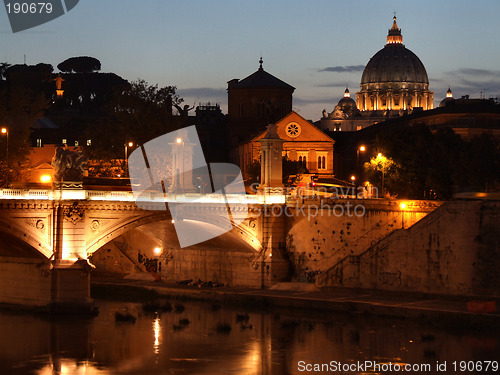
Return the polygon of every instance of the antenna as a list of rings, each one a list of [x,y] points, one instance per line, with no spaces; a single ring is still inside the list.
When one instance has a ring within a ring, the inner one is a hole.
[[[26,65],[26,54],[24,54],[24,65]]]

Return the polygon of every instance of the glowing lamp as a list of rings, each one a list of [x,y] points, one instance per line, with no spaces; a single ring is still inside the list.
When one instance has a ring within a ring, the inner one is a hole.
[[[357,180],[356,179],[356,178],[353,174],[351,177],[352,182],[353,181]]]
[[[1,132],[2,134],[6,134],[7,132],[7,128],[3,127],[5,128],[1,128]]]
[[[406,207],[406,203],[401,203],[400,206],[400,207],[403,211]]]
[[[362,152],[364,152],[366,150],[365,146],[361,146],[359,150]]]
[[[156,255],[160,255],[162,251],[163,250],[159,247],[156,247],[154,250],[154,254]]]
[[[128,147],[133,147],[134,143],[133,145],[133,142],[129,142],[128,145]]]
[[[179,145],[182,141],[182,139],[181,138],[177,138],[176,141]]]
[[[40,181],[43,183],[50,183],[52,181],[52,177],[50,176],[51,175],[45,174],[40,177]]]

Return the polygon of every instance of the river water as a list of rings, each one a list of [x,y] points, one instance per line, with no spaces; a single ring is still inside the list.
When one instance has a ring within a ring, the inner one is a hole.
[[[415,321],[364,316],[337,315],[323,312],[266,311],[233,307],[226,307],[203,302],[182,302],[177,312],[145,313],[139,303],[115,302],[96,300],[101,312],[94,318],[60,318],[56,319],[0,312],[0,375],[28,374],[49,375],[168,374],[341,374],[332,367],[324,367],[334,361],[349,365],[367,362],[381,366],[392,364],[419,366],[423,364],[431,364],[431,370],[410,372],[432,374],[455,373],[470,374],[474,371],[453,372],[454,360],[458,369],[462,361],[490,361],[499,360],[499,332],[489,331],[478,333],[474,329],[442,328],[435,324],[429,325]],[[358,368],[343,373],[398,373],[382,368]],[[116,312],[127,314],[137,318],[135,322],[116,322]],[[437,371],[437,364],[446,363],[446,371]],[[498,373],[484,368],[481,374]],[[323,364],[322,371],[308,371]]]

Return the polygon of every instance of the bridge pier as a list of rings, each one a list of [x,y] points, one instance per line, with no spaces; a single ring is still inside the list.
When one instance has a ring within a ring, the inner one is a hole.
[[[261,243],[263,248],[262,265],[262,275],[261,288],[267,288],[280,281],[286,280],[289,275],[289,267],[290,263],[286,257],[285,240],[285,224],[286,216],[283,211],[287,208],[283,203],[279,205],[272,205],[265,207],[262,212],[261,237]]]
[[[92,267],[85,258],[76,262],[70,261],[54,261],[51,271],[51,295],[49,308],[51,312],[62,313],[73,313],[84,314],[93,313],[95,309],[93,301],[90,297],[90,272]]]

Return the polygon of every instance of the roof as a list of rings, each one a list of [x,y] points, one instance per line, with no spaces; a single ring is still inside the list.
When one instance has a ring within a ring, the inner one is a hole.
[[[286,142],[324,142],[335,143],[335,141],[312,123],[308,121],[294,111],[292,111],[276,123],[278,136]],[[286,127],[291,122],[295,122],[302,128],[299,136],[292,138],[286,134]],[[265,137],[267,130],[265,130],[251,140],[250,142],[256,142]]]
[[[426,70],[420,59],[411,51],[401,44],[388,44],[374,55],[367,64],[362,75],[361,84],[389,82],[411,82],[428,84],[429,82]]]
[[[281,80],[269,73],[264,70],[262,66],[262,58],[260,61],[260,66],[258,70],[249,76],[233,84],[231,88],[280,88],[292,90],[296,90],[294,87]]]

